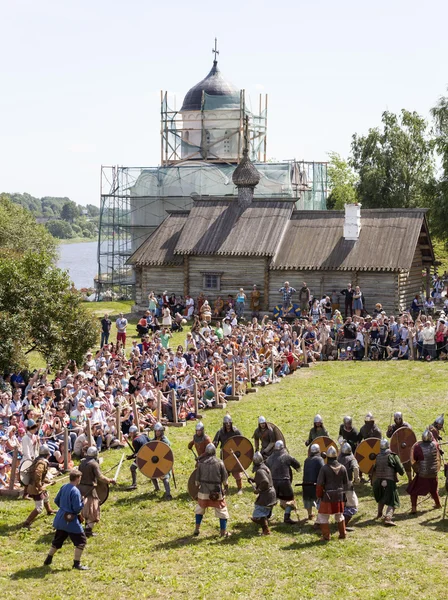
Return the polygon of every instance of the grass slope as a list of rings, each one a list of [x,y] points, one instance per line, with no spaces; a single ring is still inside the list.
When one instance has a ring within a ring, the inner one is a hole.
[[[34,589],[40,598],[96,598],[106,594],[118,599],[134,596],[160,598],[207,598],[218,595],[223,598],[335,598],[392,599],[443,598],[446,594],[447,541],[448,521],[441,522],[441,511],[432,510],[432,501],[420,504],[422,511],[416,518],[409,515],[410,503],[403,480],[400,486],[402,505],[397,514],[397,527],[391,530],[372,520],[377,512],[370,485],[358,486],[360,509],[354,520],[356,531],[340,542],[335,534],[329,544],[322,544],[309,525],[290,527],[282,524],[282,511],[275,507],[271,537],[261,539],[250,519],[254,496],[247,484],[243,497],[237,496],[233,480],[228,501],[230,516],[229,527],[233,534],[229,540],[218,540],[218,520],[209,512],[204,519],[201,537],[191,538],[194,522],[194,505],[186,492],[187,480],[194,466],[193,457],[186,447],[195,427],[191,422],[188,427],[168,430],[175,457],[175,472],[178,489],[173,491],[174,501],[168,504],[162,500],[162,492],[154,495],[151,483],[138,474],[139,488],[134,492],[123,491],[130,482],[129,462],[124,462],[118,485],[112,490],[97,530],[100,535],[89,541],[84,558],[93,570],[85,573],[71,572],[72,548],[67,545],[56,555],[53,568],[49,570],[41,566],[52,537],[51,517],[40,517],[30,532],[16,528],[31,509],[30,502],[0,500],[0,533],[1,537],[0,586],[3,598],[14,598],[24,589]],[[247,437],[251,438],[259,413],[278,424],[284,432],[290,452],[302,462],[305,458],[304,442],[315,412],[321,412],[332,437],[336,438],[342,416],[350,413],[358,427],[368,409],[373,411],[382,430],[389,424],[392,410],[402,410],[418,435],[433,418],[446,409],[446,364],[395,363],[326,363],[297,373],[275,386],[265,388],[228,406],[235,423]],[[224,411],[213,410],[204,414],[205,429],[213,436],[220,425]],[[118,462],[121,451],[105,452],[103,470]],[[299,496],[299,513],[302,518],[305,513]],[[50,489],[54,498],[58,485]]]

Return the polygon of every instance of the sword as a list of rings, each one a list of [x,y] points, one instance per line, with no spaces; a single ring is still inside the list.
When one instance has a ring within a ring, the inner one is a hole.
[[[118,465],[117,469],[113,478],[115,481],[116,482],[117,482],[120,471],[125,455],[124,451],[121,458],[121,459]]]
[[[135,450],[131,444],[130,443],[127,437],[125,437],[126,442],[131,450],[133,455],[137,454],[136,453]]]
[[[316,483],[308,482],[301,482],[303,483],[299,483],[295,484],[295,487],[300,487],[308,485],[311,486],[317,486],[317,484]]]
[[[190,449],[194,456],[196,461],[198,461],[198,456],[194,450],[192,449],[194,448],[190,448]]]
[[[230,449],[231,454],[232,454],[240,467],[242,471],[246,477],[249,483],[252,485],[253,489],[256,489],[256,485],[249,480],[251,479],[246,471],[243,467],[241,463],[233,450],[234,449]]]

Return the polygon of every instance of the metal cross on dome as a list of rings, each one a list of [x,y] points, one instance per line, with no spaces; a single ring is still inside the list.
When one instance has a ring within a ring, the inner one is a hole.
[[[217,48],[217,38],[215,38],[215,45],[213,50],[212,48],[212,53],[216,54],[214,59],[216,63],[217,61],[217,55],[219,54],[219,50]]]

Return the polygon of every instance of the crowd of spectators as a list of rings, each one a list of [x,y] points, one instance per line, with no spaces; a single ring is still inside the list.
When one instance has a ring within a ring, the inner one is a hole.
[[[396,316],[387,314],[378,303],[370,316],[347,301],[348,286],[345,295],[345,314],[333,305],[328,295],[318,300],[301,288],[301,317],[289,318],[286,309],[295,290],[288,285],[279,290],[284,300],[285,316],[272,319],[267,315],[260,318],[259,293],[255,285],[248,299],[242,288],[231,300],[210,306],[205,295],[190,303],[192,311],[189,316],[188,297],[183,309],[174,296],[150,294],[148,310],[137,326],[141,336],[126,346],[129,323],[123,314],[116,319],[117,340],[110,343],[111,322],[107,314],[102,321],[101,348],[87,354],[81,366],[71,361],[62,369],[50,375],[49,369],[18,373],[5,373],[0,379],[0,487],[7,485],[13,453],[17,449],[21,460],[33,459],[40,443],[46,442],[51,450],[50,464],[62,470],[64,459],[64,429],[68,429],[68,450],[71,457],[83,457],[91,437],[99,451],[122,444],[122,439],[137,420],[141,430],[151,429],[156,420],[173,421],[172,389],[175,395],[178,421],[195,419],[201,411],[226,402],[226,397],[244,394],[248,387],[273,384],[303,366],[320,361],[381,360],[447,360],[448,329],[445,316],[448,302],[441,293],[431,314],[418,306]],[[184,332],[183,343],[172,345],[172,330]],[[158,327],[150,327],[159,310],[162,322]],[[160,396],[162,414],[157,413]],[[232,385],[233,368],[235,375],[235,390]]]

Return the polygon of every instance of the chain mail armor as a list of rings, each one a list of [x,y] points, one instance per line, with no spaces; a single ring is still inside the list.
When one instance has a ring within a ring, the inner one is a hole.
[[[437,445],[433,442],[421,442],[420,445],[422,452],[423,452],[424,460],[419,462],[419,470],[418,472],[420,476],[426,478],[437,477],[439,467],[438,454],[438,450]]]
[[[276,481],[283,480],[291,480],[291,475],[290,468],[300,469],[300,463],[289,454],[286,449],[281,449],[283,450],[273,452],[266,462],[266,466],[270,469],[272,475],[272,479]]]
[[[258,494],[255,504],[262,506],[274,506],[276,503],[276,495],[270,470],[264,463],[256,467],[254,478],[256,486],[256,490]]]
[[[393,453],[388,449],[384,451],[382,449],[376,459],[375,471],[377,478],[383,480],[388,480],[395,481],[395,470],[390,466],[389,461],[389,456]]]
[[[198,462],[196,480],[199,484],[199,489],[202,494],[209,494],[213,492],[222,492],[222,486],[227,484],[228,476],[227,471],[222,460],[219,459],[215,456],[208,456]]]

